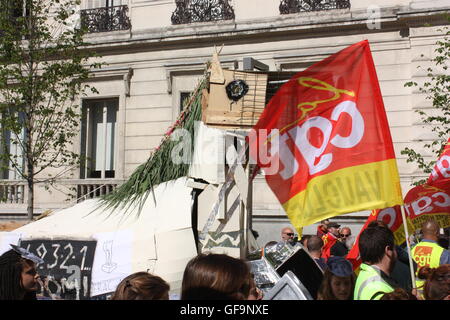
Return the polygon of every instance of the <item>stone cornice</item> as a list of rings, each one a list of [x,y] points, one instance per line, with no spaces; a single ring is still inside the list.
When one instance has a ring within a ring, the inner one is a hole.
[[[298,38],[311,37],[312,32],[315,37],[338,35],[346,32],[359,33],[384,32],[428,25],[444,25],[450,22],[444,17],[450,8],[443,8],[432,10],[412,10],[408,7],[397,7],[393,8],[381,8],[380,17],[381,30],[371,30],[367,28],[369,14],[364,10],[351,11],[347,9],[332,10],[320,12],[304,13],[285,15],[258,20],[222,21],[211,23],[198,23],[160,28],[133,30],[127,34],[123,32],[119,34],[112,32],[90,35],[87,39],[95,50],[102,54],[110,54],[176,48],[209,46],[218,39],[223,42],[245,43],[250,39],[256,39],[260,38],[266,41],[277,41],[281,36],[285,38],[294,37]]]

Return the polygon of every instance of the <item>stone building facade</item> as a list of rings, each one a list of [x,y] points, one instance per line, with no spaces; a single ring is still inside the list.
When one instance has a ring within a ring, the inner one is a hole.
[[[377,71],[393,139],[404,194],[408,189],[413,178],[420,175],[416,168],[406,162],[400,151],[407,146],[420,148],[422,140],[431,139],[430,131],[423,127],[414,110],[430,108],[430,103],[417,90],[403,86],[408,81],[424,81],[436,42],[444,37],[441,28],[449,22],[444,15],[450,8],[447,0],[329,0],[317,1],[283,0],[83,0],[80,9],[80,22],[88,24],[90,32],[86,38],[108,66],[94,72],[92,84],[100,93],[80,99],[80,104],[88,117],[73,148],[95,160],[95,164],[89,171],[85,165],[75,172],[75,178],[61,180],[59,186],[50,193],[39,185],[35,196],[36,214],[69,206],[77,200],[65,201],[69,188],[75,188],[78,199],[105,192],[128,178],[135,168],[146,160],[180,112],[183,98],[193,90],[216,46],[223,47],[220,56],[223,68],[243,69],[243,58],[250,57],[267,65],[271,71],[299,71],[352,44],[365,39],[369,40]],[[258,176],[254,182],[253,228],[259,232],[261,244],[278,237],[279,230],[290,223],[273,193],[269,190],[262,176]],[[0,219],[17,219],[26,214],[25,190],[19,181],[13,186],[14,175],[8,175],[0,184],[9,194],[6,203],[0,204]],[[364,222],[367,212],[339,216],[335,220],[350,226],[356,234]],[[305,228],[304,233],[314,233],[315,225]]]

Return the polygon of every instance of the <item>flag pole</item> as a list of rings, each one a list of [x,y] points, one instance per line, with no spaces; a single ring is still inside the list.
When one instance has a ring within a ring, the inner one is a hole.
[[[415,275],[414,270],[413,263],[411,255],[411,250],[409,242],[409,236],[408,232],[407,223],[405,212],[404,205],[401,205],[401,212],[403,223],[406,241],[408,254],[410,270],[410,272],[412,283],[412,290],[416,289]]]

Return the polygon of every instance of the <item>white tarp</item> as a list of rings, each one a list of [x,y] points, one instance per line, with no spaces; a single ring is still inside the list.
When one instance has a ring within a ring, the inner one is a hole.
[[[91,296],[104,293],[111,292],[113,288],[122,278],[131,273],[142,271],[154,272],[171,284],[171,292],[178,292],[181,286],[181,281],[185,266],[190,259],[197,254],[195,241],[191,226],[192,189],[187,186],[187,178],[183,177],[157,186],[154,190],[157,203],[155,204],[151,193],[147,198],[140,213],[137,205],[125,213],[123,209],[112,213],[111,210],[100,210],[92,211],[98,207],[99,201],[95,199],[88,200],[17,229],[13,232],[22,234],[22,240],[45,239],[97,239],[97,244],[94,259],[91,284],[92,291]],[[5,241],[11,241],[13,233],[0,238],[0,249],[4,246]]]
[[[11,249],[10,243],[11,244],[18,245],[21,235],[20,233],[12,232],[0,232],[0,255],[1,255],[5,252]]]

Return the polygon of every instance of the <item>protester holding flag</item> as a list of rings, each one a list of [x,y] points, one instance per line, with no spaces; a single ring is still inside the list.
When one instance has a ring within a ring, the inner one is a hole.
[[[338,240],[339,236],[339,229],[340,225],[335,222],[330,222],[328,225],[328,233],[322,237],[324,244],[322,254],[322,258],[327,259],[331,256],[341,256],[341,257],[346,255],[348,251],[344,244]]]
[[[361,234],[359,240],[359,251],[363,262],[360,267],[360,271],[355,285],[354,300],[378,300],[386,293],[392,292],[395,288],[399,287],[398,283],[390,277],[397,259],[397,254],[394,245],[394,236],[391,230],[385,227],[379,226],[366,228]]]
[[[416,285],[420,292],[422,293],[423,286],[425,281],[418,278],[418,273],[421,268],[427,267],[432,268],[436,268],[441,265],[450,264],[450,252],[447,250],[439,246],[437,242],[439,234],[439,225],[434,219],[430,219],[422,224],[422,228],[423,240],[420,242],[412,249],[411,254],[414,260],[418,265],[418,270],[416,273]]]

